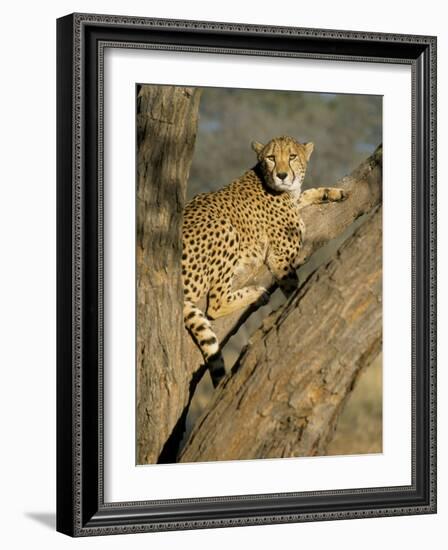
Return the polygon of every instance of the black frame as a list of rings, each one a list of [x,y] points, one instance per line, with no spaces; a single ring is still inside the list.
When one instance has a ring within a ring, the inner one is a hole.
[[[432,37],[205,22],[168,20],[85,14],[73,14],[57,20],[57,139],[57,234],[58,329],[57,372],[57,530],[72,536],[82,536],[178,529],[185,529],[429,513],[436,512],[436,193],[436,38]],[[102,49],[111,45],[119,47],[181,50],[389,63],[406,63],[412,66],[413,182],[413,482],[410,486],[372,489],[257,495],[111,504],[103,501],[102,470],[102,177]]]

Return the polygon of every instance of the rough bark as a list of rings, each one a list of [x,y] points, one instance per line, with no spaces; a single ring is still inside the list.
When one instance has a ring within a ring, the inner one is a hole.
[[[302,265],[312,254],[329,241],[342,233],[357,219],[364,214],[371,212],[382,201],[382,145],[356,169],[350,175],[342,178],[336,182],[322,182],[322,186],[330,185],[348,190],[350,194],[348,199],[341,203],[331,203],[306,207],[302,212],[305,228],[305,240],[300,259]],[[215,332],[221,342],[225,342],[237,329],[251,313],[253,309],[249,307],[246,311],[238,312],[213,322]],[[263,267],[257,271],[249,269],[241,273],[234,285],[235,289],[248,284],[254,284],[272,288],[274,281],[267,268]],[[188,333],[184,330],[184,361],[185,369],[191,373],[195,373],[202,362],[201,355]],[[203,300],[199,307],[206,306]]]
[[[379,208],[341,248],[333,260],[319,268],[283,307],[269,316],[253,336],[234,367],[232,375],[227,377],[220,385],[209,408],[197,424],[180,457],[180,461],[184,462],[323,455],[334,431],[338,417],[361,369],[372,361],[380,351],[382,338],[382,253],[381,208]],[[328,224],[328,231],[332,231],[332,225]]]
[[[183,330],[182,310],[183,292],[180,273],[182,212],[184,207],[186,186],[196,137],[200,90],[191,88],[166,86],[144,86],[139,89],[137,101],[137,125],[138,139],[137,162],[137,243],[136,248],[137,282],[137,460],[139,464],[156,462],[162,448],[185,406],[189,377],[183,366],[181,335]]]

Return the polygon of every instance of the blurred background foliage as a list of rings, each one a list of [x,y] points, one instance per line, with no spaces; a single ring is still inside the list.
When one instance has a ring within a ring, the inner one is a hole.
[[[255,155],[250,146],[253,139],[264,143],[277,136],[290,135],[302,142],[313,141],[315,146],[303,188],[331,185],[340,177],[351,172],[382,141],[382,98],[378,96],[281,91],[214,88],[203,88],[200,104],[198,132],[188,186],[188,199],[200,192],[215,190],[229,183],[255,164]]]
[[[255,165],[256,157],[250,146],[253,140],[265,143],[276,136],[289,135],[302,142],[312,141],[316,145],[308,167],[303,188],[333,186],[339,178],[351,173],[382,141],[382,97],[378,96],[240,89],[204,88],[200,102],[198,131],[187,190],[188,200],[198,193],[212,191],[223,187]],[[382,362],[381,355],[360,376],[339,420],[335,435],[327,450],[328,455],[374,453],[382,452]],[[281,291],[276,291],[268,304],[257,311],[228,342],[223,351],[227,370],[232,366],[250,337],[269,313],[285,302]],[[298,272],[300,281],[304,281],[322,263],[330,261],[341,244],[363,222],[360,218],[344,234],[318,250]],[[205,375],[201,381],[194,395],[187,419],[187,427],[183,442],[187,440],[192,428],[212,398],[214,392],[209,376]]]

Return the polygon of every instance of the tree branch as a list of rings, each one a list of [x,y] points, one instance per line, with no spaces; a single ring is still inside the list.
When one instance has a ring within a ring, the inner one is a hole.
[[[198,422],[180,456],[180,462],[187,462],[323,455],[332,436],[340,413],[361,369],[372,361],[380,351],[382,338],[382,233],[381,229],[382,211],[380,207],[341,248],[334,259],[319,268],[285,305],[266,319],[239,358],[232,372],[218,387],[208,410]]]

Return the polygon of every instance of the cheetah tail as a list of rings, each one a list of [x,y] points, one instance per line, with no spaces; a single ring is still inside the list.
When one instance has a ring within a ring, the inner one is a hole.
[[[190,333],[200,350],[211,376],[213,386],[216,388],[220,381],[225,376],[224,362],[217,338],[213,330],[210,322],[199,308],[187,299],[184,303],[184,323],[186,328]]]

